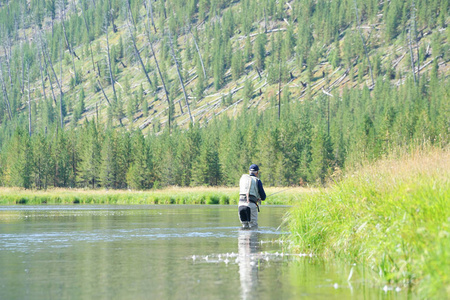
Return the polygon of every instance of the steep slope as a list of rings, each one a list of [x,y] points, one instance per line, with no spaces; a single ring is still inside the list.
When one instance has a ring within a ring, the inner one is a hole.
[[[292,100],[310,99],[321,93],[329,94],[344,88],[358,88],[364,85],[373,86],[378,76],[397,85],[402,83],[411,71],[410,50],[413,54],[417,76],[431,69],[433,60],[437,60],[440,72],[447,76],[449,52],[447,41],[448,4],[444,0],[427,7],[419,1],[414,8],[414,2],[393,1],[389,3],[342,1],[292,1],[288,2],[264,1],[157,1],[131,1],[130,8],[120,1],[69,1],[65,6],[58,1],[36,1],[4,4],[3,13],[18,5],[17,12],[27,21],[17,24],[16,15],[13,23],[19,28],[10,31],[11,38],[4,42],[3,62],[11,72],[18,75],[10,81],[20,86],[12,111],[18,114],[27,114],[26,76],[20,75],[30,68],[30,101],[36,105],[37,119],[44,118],[43,86],[49,99],[51,93],[47,82],[41,85],[38,67],[40,33],[35,23],[42,24],[44,34],[43,39],[48,45],[48,53],[53,59],[55,74],[48,67],[43,74],[63,78],[51,80],[55,95],[55,115],[59,114],[57,81],[61,81],[64,96],[63,110],[65,127],[71,122],[79,124],[98,115],[102,123],[106,122],[109,109],[112,126],[123,125],[143,129],[150,125],[157,131],[162,130],[168,121],[168,101],[149,46],[150,37],[162,71],[173,112],[171,116],[174,122],[183,127],[190,122],[187,105],[178,76],[174,56],[177,60],[195,121],[204,122],[219,114],[235,114],[239,107],[266,109],[280,91],[288,89]],[[79,102],[80,89],[84,89],[84,107]],[[37,120],[33,127],[47,126],[46,122]],[[61,46],[65,47],[63,63],[60,67]],[[135,55],[133,39],[141,55]],[[54,17],[44,17],[53,10]],[[151,9],[154,25],[149,19]],[[107,62],[111,60],[111,75]],[[174,54],[169,48],[174,43]],[[203,73],[199,54],[205,69]],[[72,62],[71,47],[75,56]],[[355,11],[359,11],[357,23]],[[63,17],[66,25],[61,27]]]
[[[448,144],[448,84],[450,49],[449,7],[447,1],[305,1],[245,0],[241,1],[203,0],[138,1],[100,0],[65,1],[61,0],[3,1],[0,8],[1,57],[0,84],[2,88],[0,107],[0,180],[2,184],[30,187],[62,186],[123,187],[145,188],[169,185],[231,185],[250,162],[259,162],[267,171],[265,181],[272,185],[286,185],[322,182],[349,164],[368,159],[376,159],[401,147],[409,147],[426,144],[444,146]]]

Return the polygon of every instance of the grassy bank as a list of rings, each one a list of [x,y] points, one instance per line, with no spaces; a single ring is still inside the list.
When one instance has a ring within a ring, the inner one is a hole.
[[[33,205],[44,204],[237,204],[238,200],[238,188],[212,188],[200,187],[198,188],[169,188],[160,190],[140,191],[110,190],[57,189],[53,189],[45,191],[20,189],[16,188],[4,188],[0,189],[0,205],[23,204]],[[292,203],[299,202],[306,194],[311,192],[311,189],[299,188],[266,188],[266,193],[270,195],[264,204],[268,204],[291,205]]]
[[[382,160],[348,176],[333,187],[312,195],[293,209],[289,217],[290,235],[290,245],[298,251],[309,252],[330,257],[342,257],[351,261],[365,264],[391,285],[399,286],[412,284],[417,293],[422,297],[445,298],[450,292],[450,151],[435,150],[426,154],[415,153],[399,158]]]

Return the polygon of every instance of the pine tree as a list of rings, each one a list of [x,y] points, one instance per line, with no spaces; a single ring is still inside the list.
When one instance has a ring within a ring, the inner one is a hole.
[[[143,115],[146,119],[147,118],[149,114],[148,107],[149,103],[148,105],[147,97],[145,97],[142,102],[142,109]]]
[[[250,37],[248,34],[245,41],[244,52],[244,63],[247,63],[251,61],[253,55],[252,52],[252,47]]]
[[[137,131],[133,133],[132,142],[132,146],[133,158],[127,173],[127,183],[130,188],[139,190],[151,188],[151,186],[153,183],[153,178],[151,173],[152,165],[150,153],[148,148],[145,142],[144,137],[141,131]]]
[[[70,173],[72,171],[70,167],[70,154],[67,150],[68,146],[68,141],[66,135],[64,131],[58,131],[57,137],[54,141],[52,145],[51,157],[52,163],[51,161],[52,168],[51,175],[51,179],[50,179],[55,187],[65,187],[69,185]]]
[[[243,71],[242,55],[240,50],[237,50],[233,56],[231,65],[232,75],[233,80],[236,81],[239,79]]]
[[[259,34],[257,38],[256,39],[254,47],[255,61],[256,66],[259,70],[263,70],[265,67],[265,59],[266,51],[265,46],[267,39],[265,34]]]
[[[322,129],[318,128],[314,131],[314,136],[312,142],[312,148],[309,179],[311,181],[317,181],[322,183],[325,178],[330,172],[330,168],[333,157],[333,151],[331,141],[329,136],[324,133]]]
[[[48,153],[48,147],[47,142],[45,136],[40,133],[32,135],[32,147],[33,151],[32,155],[33,161],[33,169],[32,173],[34,176],[34,186],[38,189],[47,188],[47,180],[49,161],[48,163],[49,158]]]
[[[249,101],[253,98],[253,85],[251,80],[247,77],[244,84],[243,97],[244,103],[244,107],[248,106]]]
[[[81,160],[79,168],[79,179],[85,187],[90,186],[94,188],[98,186],[100,182],[101,149],[98,131],[95,123],[91,120],[84,129],[84,139],[82,143],[81,156]]]
[[[12,186],[17,186],[25,188],[31,188],[32,182],[32,152],[30,138],[28,134],[24,131],[19,129],[14,133],[12,142],[8,151],[7,168],[6,172],[9,178],[8,183]]]

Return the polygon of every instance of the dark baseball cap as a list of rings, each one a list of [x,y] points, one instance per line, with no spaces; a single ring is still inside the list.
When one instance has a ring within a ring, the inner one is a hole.
[[[258,165],[254,164],[252,164],[249,168],[250,171],[259,171],[259,169]]]

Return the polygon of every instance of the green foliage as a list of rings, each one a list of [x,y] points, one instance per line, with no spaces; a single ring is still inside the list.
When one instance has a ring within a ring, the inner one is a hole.
[[[247,36],[245,41],[244,52],[244,63],[247,63],[252,60],[251,59],[253,55],[251,42],[250,40],[250,36]]]
[[[242,59],[242,55],[240,50],[237,50],[234,54],[232,59],[231,66],[233,80],[236,81],[240,78],[242,73],[243,73],[243,69],[244,65]]]
[[[448,217],[450,210],[446,200],[450,195],[450,187],[448,179],[448,151],[433,151],[422,153],[413,151],[413,153],[380,161],[358,170],[331,188],[319,192],[299,203],[289,216],[289,228],[291,232],[288,238],[291,247],[301,253],[313,253],[320,256],[337,257],[365,265],[379,273],[381,279],[389,284],[404,284],[413,287],[420,298],[445,298],[449,281],[450,268],[444,266],[450,257],[448,231]]]
[[[248,78],[246,78],[244,85],[244,99],[243,97],[244,103],[246,103],[248,106],[248,102],[253,98],[253,86],[252,81]]]
[[[368,77],[368,64],[356,24],[354,3],[350,1],[275,1],[271,0],[209,1],[152,1],[156,30],[151,26],[148,37],[143,25],[146,18],[142,1],[130,0],[133,22],[123,1],[66,1],[66,20],[64,24],[69,43],[79,55],[79,60],[66,50],[61,62],[61,45],[67,48],[57,0],[35,1],[16,0],[0,5],[0,33],[2,44],[0,110],[0,185],[40,188],[53,187],[94,187],[146,189],[171,185],[235,185],[238,177],[255,159],[269,171],[263,175],[268,183],[278,185],[322,183],[339,170],[362,160],[375,160],[400,147],[429,143],[441,147],[448,145],[448,71],[442,62],[449,61],[449,26],[443,31],[448,15],[448,1],[415,2],[395,0],[384,3],[375,1],[357,2],[363,35],[369,48],[369,57],[377,83],[371,90],[363,87]],[[180,87],[170,53],[167,28],[173,32],[174,45],[192,106],[200,125],[187,129],[185,107],[182,114],[176,102],[181,98]],[[408,56],[394,66],[407,47],[405,36],[409,28],[418,33],[419,61],[421,67],[435,59],[421,74],[420,85],[405,77],[410,71]],[[129,21],[135,33],[137,45],[153,85],[143,89],[144,75],[136,71],[137,64],[127,27]],[[133,147],[139,140],[134,130],[147,125],[144,150],[151,154],[149,159],[132,160]],[[105,53],[105,15],[111,11],[108,33],[113,76],[117,82],[114,94]],[[150,41],[153,46],[171,99],[168,105],[154,58],[147,45]],[[27,74],[30,78],[32,137],[28,137],[27,85]],[[62,85],[64,130],[60,129],[58,80]],[[277,116],[277,93],[281,77],[281,120]],[[194,46],[188,27],[192,28],[200,54]],[[331,96],[322,93],[333,83]],[[294,166],[294,171],[288,173],[285,166]],[[142,171],[142,166],[147,164],[151,170]],[[351,90],[343,91],[342,86],[352,86]],[[22,156],[24,152],[31,153],[30,158]],[[208,99],[215,94],[218,90],[216,99]],[[205,72],[199,57],[204,60]]]
[[[266,51],[265,47],[267,40],[267,38],[265,34],[262,33],[257,36],[255,43],[253,53],[254,51],[256,67],[260,70],[263,70],[265,66],[265,61]]]

